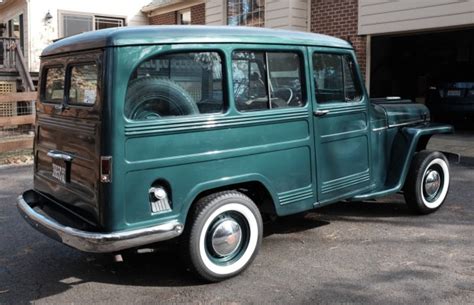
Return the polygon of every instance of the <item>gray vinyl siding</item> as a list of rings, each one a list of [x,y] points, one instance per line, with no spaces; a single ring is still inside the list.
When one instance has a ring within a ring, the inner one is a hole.
[[[385,0],[359,0],[359,22],[358,31],[360,35],[369,34],[376,34],[402,32],[431,29],[455,27],[470,25],[474,25],[474,0],[416,0],[412,1],[406,0],[393,1]]]
[[[227,23],[225,19],[226,13],[225,1],[221,0],[207,0],[206,3],[206,24],[209,25],[224,25]]]

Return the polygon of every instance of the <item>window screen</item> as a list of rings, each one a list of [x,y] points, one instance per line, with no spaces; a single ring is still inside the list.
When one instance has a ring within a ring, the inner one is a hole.
[[[77,15],[72,15],[66,14],[68,15],[63,15],[63,26],[64,36],[66,37],[74,35],[93,30],[93,16]]]
[[[355,66],[352,58],[346,55],[319,53],[315,53],[313,56],[313,74],[316,91],[316,99],[318,103],[356,102],[361,99],[361,88],[355,73]]]
[[[127,93],[125,114],[131,119],[142,120],[157,119],[163,117],[180,116],[219,113],[224,111],[222,68],[222,61],[220,55],[216,52],[192,52],[164,55],[147,60],[140,65],[130,80]]]
[[[270,52],[248,51],[238,51],[233,53],[232,65],[233,91],[237,109],[241,111],[251,111],[264,110],[274,108],[296,107],[304,105],[302,93],[302,74],[301,70],[300,57],[297,53],[289,52]]]
[[[124,25],[124,19],[119,18],[103,17],[96,16],[94,19],[95,19],[95,30],[117,27],[123,27]]]
[[[122,27],[125,25],[125,21],[123,18],[119,18],[103,16],[96,16],[92,15],[82,14],[66,13],[68,14],[62,14],[63,36],[66,37],[78,34],[89,31],[96,30],[111,28],[116,27]]]
[[[69,92],[69,104],[76,104],[91,105],[95,104],[97,97],[98,73],[98,69],[96,63],[92,64],[84,64],[73,66],[72,65],[71,72]]]
[[[62,101],[64,96],[64,91],[65,71],[64,67],[52,67],[50,68],[46,68],[46,71],[44,73],[45,76],[43,93],[42,96],[45,101]]]
[[[227,0],[227,24],[234,26],[250,26],[263,27],[265,18],[265,0]]]

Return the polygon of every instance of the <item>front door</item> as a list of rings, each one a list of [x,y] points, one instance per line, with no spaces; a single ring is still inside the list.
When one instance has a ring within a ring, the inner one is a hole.
[[[311,63],[314,124],[316,147],[316,157],[318,181],[318,198],[320,204],[327,203],[350,197],[367,189],[370,185],[370,168],[369,133],[368,122],[369,118],[368,109],[368,100],[364,92],[354,57],[354,53],[349,50],[338,50],[322,48],[311,48]]]

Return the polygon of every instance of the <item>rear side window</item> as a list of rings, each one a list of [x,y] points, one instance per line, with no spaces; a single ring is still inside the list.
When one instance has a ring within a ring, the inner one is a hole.
[[[45,78],[44,83],[43,92],[42,96],[45,101],[54,102],[59,102],[63,100],[64,95],[65,67],[50,67],[45,69],[46,70],[43,74]]]
[[[69,103],[74,104],[91,105],[95,104],[97,98],[98,74],[98,69],[97,64],[93,63],[88,64],[72,65],[70,72],[69,102]]]
[[[301,62],[299,54],[294,52],[271,52],[249,51],[237,51],[233,53],[232,63],[233,91],[237,109],[240,111],[252,111],[265,110],[275,108],[300,107],[304,106],[302,86],[302,75]]]
[[[224,112],[222,65],[221,56],[216,52],[188,52],[172,54],[161,55],[145,61],[137,68],[128,85],[125,107],[125,115],[129,118],[135,120],[151,120],[160,118],[218,113]]]
[[[359,102],[362,96],[361,86],[356,75],[355,65],[353,60],[349,55],[319,53],[315,53],[313,56],[313,73],[316,91],[316,99],[318,103]]]

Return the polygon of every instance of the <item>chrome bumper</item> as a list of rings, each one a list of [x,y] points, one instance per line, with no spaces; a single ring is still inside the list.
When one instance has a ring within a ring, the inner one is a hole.
[[[17,200],[17,206],[20,213],[24,219],[39,231],[52,238],[72,247],[86,252],[101,253],[114,252],[122,250],[141,246],[170,239],[179,236],[183,230],[183,225],[177,221],[173,221],[155,226],[140,229],[107,233],[93,232],[84,231],[67,226],[61,224],[55,220],[34,210],[32,206],[25,200],[23,195],[20,195]]]

